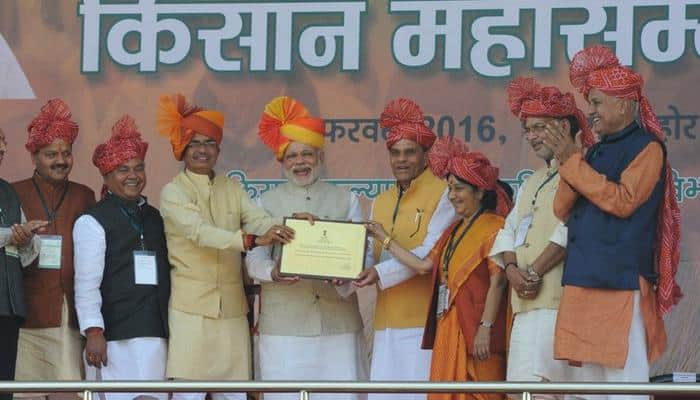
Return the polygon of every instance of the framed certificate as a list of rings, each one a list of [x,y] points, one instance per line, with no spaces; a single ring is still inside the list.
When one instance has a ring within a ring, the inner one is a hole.
[[[322,220],[316,220],[312,226],[306,219],[284,218],[284,224],[295,230],[295,238],[289,243],[282,246],[280,265],[280,275],[320,279],[355,279],[363,269],[366,247],[367,231],[363,223],[357,222]]]

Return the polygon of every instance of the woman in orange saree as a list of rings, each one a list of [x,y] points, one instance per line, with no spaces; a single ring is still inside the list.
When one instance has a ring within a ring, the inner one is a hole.
[[[433,348],[430,376],[430,381],[505,381],[505,335],[506,279],[503,271],[488,258],[489,251],[511,205],[510,199],[497,182],[497,171],[481,153],[469,152],[465,145],[455,140],[443,141],[436,143],[429,156],[430,166],[438,176],[447,176],[449,191],[448,197],[460,219],[449,226],[429,254],[422,260],[393,241],[379,224],[371,222],[367,224],[370,234],[377,240],[397,259],[420,274],[432,273],[434,286],[423,339],[423,348]],[[473,393],[435,393],[427,395],[429,400],[490,400],[503,399],[504,395]]]

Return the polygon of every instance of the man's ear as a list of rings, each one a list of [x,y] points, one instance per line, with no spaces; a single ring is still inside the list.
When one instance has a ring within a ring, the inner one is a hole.
[[[567,118],[563,118],[558,120],[564,132],[567,132],[572,135],[576,133],[575,132],[571,132],[571,125],[568,119]]]

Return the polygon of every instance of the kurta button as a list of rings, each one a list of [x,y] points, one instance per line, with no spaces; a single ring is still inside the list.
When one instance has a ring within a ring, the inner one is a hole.
[[[308,195],[306,198],[307,201],[310,201],[311,199]]]
[[[320,298],[320,296],[319,295],[315,295],[316,300],[319,300]]]
[[[525,243],[524,246],[525,248],[529,248],[530,246],[530,244],[529,243]]]
[[[538,206],[534,206],[536,207],[533,207],[533,212],[534,212],[538,211],[539,207]]]

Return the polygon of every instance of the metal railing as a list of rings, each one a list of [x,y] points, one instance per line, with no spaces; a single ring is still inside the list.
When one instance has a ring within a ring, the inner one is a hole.
[[[553,383],[499,382],[467,382],[463,383],[417,382],[362,382],[274,381],[86,381],[39,382],[31,381],[0,381],[0,392],[33,393],[60,392],[83,392],[83,400],[92,400],[92,394],[96,392],[276,392],[298,392],[301,400],[308,400],[308,393],[442,393],[453,392],[476,393],[499,393],[522,394],[522,400],[530,400],[533,393],[542,394],[606,394],[655,395],[664,394],[685,395],[692,394],[700,397],[700,383]]]

